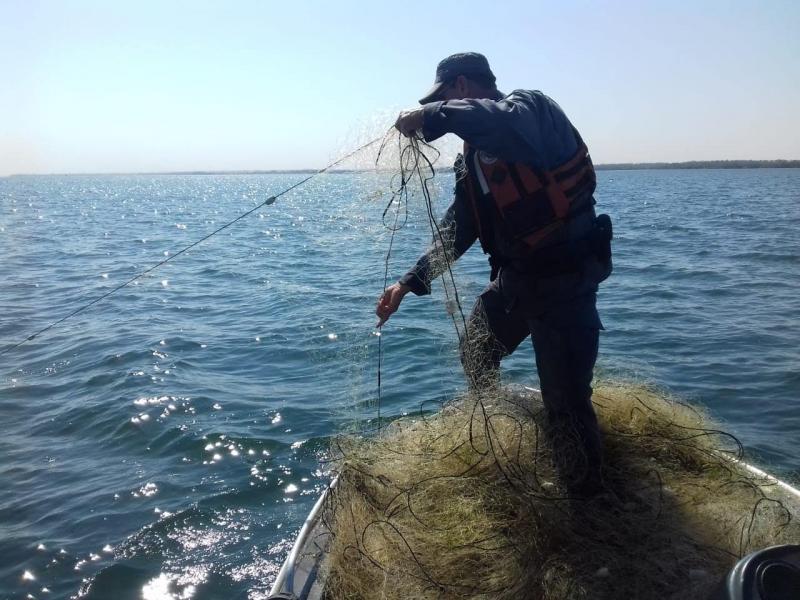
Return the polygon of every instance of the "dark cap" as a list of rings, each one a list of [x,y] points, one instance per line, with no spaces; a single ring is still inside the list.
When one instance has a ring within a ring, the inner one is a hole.
[[[437,66],[434,84],[426,96],[419,100],[420,104],[424,104],[434,101],[441,94],[445,87],[459,76],[481,75],[488,78],[491,82],[495,82],[495,77],[490,68],[486,57],[481,54],[472,52],[452,54],[441,61]]]

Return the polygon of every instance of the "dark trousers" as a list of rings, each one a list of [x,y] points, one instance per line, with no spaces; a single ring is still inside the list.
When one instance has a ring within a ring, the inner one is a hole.
[[[580,311],[596,311],[594,295],[582,301],[574,302],[576,318],[570,319],[570,309],[559,311],[559,318],[532,314],[518,301],[511,310],[507,310],[507,302],[494,282],[478,298],[470,316],[461,352],[462,362],[471,385],[478,388],[496,383],[501,359],[514,351],[522,341],[531,335],[548,427],[547,433],[552,441],[556,468],[570,489],[580,492],[596,487],[599,483],[602,454],[602,443],[596,416],[591,402],[593,370],[598,352],[599,329],[588,325]]]

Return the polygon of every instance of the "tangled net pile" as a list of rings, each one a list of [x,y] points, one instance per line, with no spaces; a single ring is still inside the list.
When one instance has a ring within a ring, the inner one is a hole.
[[[326,586],[327,598],[502,598],[529,599],[706,598],[740,556],[768,545],[800,541],[800,526],[781,499],[780,491],[732,461],[741,451],[734,439],[711,427],[702,413],[643,386],[605,385],[595,390],[594,399],[605,440],[605,493],[587,500],[568,499],[554,467],[543,425],[542,406],[534,395],[508,389],[461,398],[430,417],[396,421],[379,437],[338,439],[335,446],[339,478],[323,514],[331,535]]]
[[[327,533],[326,596],[329,600],[385,598],[486,598],[530,599],[705,598],[739,557],[773,543],[800,541],[800,527],[781,498],[781,491],[738,465],[743,451],[737,440],[714,427],[703,413],[642,385],[604,384],[592,395],[605,441],[604,492],[589,499],[570,498],[556,466],[539,396],[522,388],[506,388],[486,379],[479,388],[447,403],[436,414],[395,421],[376,435],[342,436],[334,441],[331,463],[338,478],[327,499],[322,518]],[[433,174],[433,162],[424,155],[427,148],[420,140],[398,141],[399,173],[383,218],[393,233],[401,228],[408,211],[409,185],[415,181],[424,199],[437,252],[433,269],[442,276],[445,298],[460,340],[468,377],[480,381],[470,365],[470,346],[479,345],[486,332],[465,322],[451,268],[450,240],[435,221],[427,184]],[[386,256],[386,280],[392,244]]]

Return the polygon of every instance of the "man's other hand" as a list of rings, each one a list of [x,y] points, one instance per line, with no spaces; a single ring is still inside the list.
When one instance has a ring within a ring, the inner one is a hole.
[[[407,137],[413,137],[416,131],[422,133],[423,123],[423,110],[420,108],[401,112],[396,121],[395,126],[400,132],[402,134]]]
[[[411,290],[408,286],[397,282],[386,288],[378,301],[376,309],[376,314],[379,318],[379,322],[377,323],[377,327],[381,327],[399,307],[403,297]]]

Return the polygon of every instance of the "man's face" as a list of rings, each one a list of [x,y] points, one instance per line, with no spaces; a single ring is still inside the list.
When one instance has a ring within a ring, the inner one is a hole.
[[[441,95],[441,99],[445,101],[462,99],[463,97],[458,92],[455,85],[451,85],[443,91]]]
[[[451,81],[439,95],[439,99],[444,101],[453,100],[457,100],[471,97],[469,80],[463,76],[459,76],[455,80]]]

